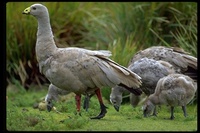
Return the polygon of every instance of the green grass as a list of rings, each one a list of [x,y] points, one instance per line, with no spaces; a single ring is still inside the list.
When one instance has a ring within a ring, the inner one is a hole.
[[[181,107],[175,107],[175,120],[166,120],[163,118],[169,118],[170,114],[169,107],[163,105],[158,111],[158,116],[154,117],[144,118],[142,114],[141,106],[134,108],[128,104],[123,104],[117,113],[110,103],[104,98],[105,105],[108,107],[106,116],[102,119],[98,120],[93,120],[89,118],[97,115],[100,111],[99,105],[96,96],[91,97],[90,106],[88,112],[81,108],[81,116],[75,114],[75,101],[73,97],[69,95],[68,100],[61,102],[57,102],[54,104],[57,109],[60,113],[53,111],[49,112],[46,110],[42,111],[33,108],[33,104],[40,102],[42,98],[46,95],[47,91],[47,86],[42,87],[45,89],[39,90],[37,86],[26,92],[18,90],[12,86],[7,89],[7,95],[8,97],[6,103],[6,129],[10,131],[197,131],[197,105],[195,104],[187,106],[187,110],[188,116],[187,118],[184,117],[182,112]]]

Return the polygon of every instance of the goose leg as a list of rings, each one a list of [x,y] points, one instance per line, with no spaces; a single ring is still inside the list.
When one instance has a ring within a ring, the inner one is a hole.
[[[77,93],[75,97],[76,102],[76,106],[78,114],[81,115],[80,110],[81,105],[80,107],[81,99],[81,95],[77,95]]]
[[[171,106],[171,115],[170,119],[173,120],[175,118],[174,115],[174,108],[175,107]]]
[[[156,106],[155,105],[152,116],[157,116]]]
[[[107,112],[106,108],[107,108],[103,103],[101,92],[99,88],[96,90],[95,89],[95,94],[96,94],[100,104],[101,111],[99,115],[95,117],[90,118],[92,119],[100,119],[104,117]]]
[[[185,117],[187,117],[186,106],[182,106],[182,109]]]
[[[88,111],[90,98],[94,95],[94,93],[89,95],[87,93],[84,100],[83,108],[87,111]]]
[[[90,96],[87,94],[86,93],[83,105],[83,107],[87,112],[89,107]]]

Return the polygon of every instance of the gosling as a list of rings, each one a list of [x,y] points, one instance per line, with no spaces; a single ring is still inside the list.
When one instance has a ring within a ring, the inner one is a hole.
[[[187,76],[182,74],[169,74],[169,75],[164,77],[159,80],[156,87],[155,92],[148,97],[143,106],[143,113],[144,117],[146,117],[150,115],[154,109],[156,105],[169,105],[171,108],[171,116],[169,119],[173,120],[175,118],[174,115],[174,107],[177,106],[182,106],[182,109],[185,117],[187,116],[186,107],[187,104],[194,98],[197,88],[197,84],[194,80]]]

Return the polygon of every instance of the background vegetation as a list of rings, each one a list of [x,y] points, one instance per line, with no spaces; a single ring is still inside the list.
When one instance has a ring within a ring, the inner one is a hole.
[[[112,59],[122,65],[127,66],[130,59],[136,52],[151,46],[161,45],[166,46],[173,46],[180,47],[194,56],[197,57],[197,3],[193,2],[41,2],[49,8],[50,19],[55,38],[56,43],[58,47],[67,47],[72,46],[81,47],[89,49],[109,49],[112,53]],[[36,60],[35,51],[35,47],[37,27],[37,20],[31,16],[26,16],[21,13],[27,7],[35,3],[31,2],[8,2],[6,5],[6,75],[7,73],[6,82],[7,80],[6,88],[9,86],[14,84],[24,95],[33,89],[32,85],[37,85],[33,92],[38,90],[38,96],[44,96],[47,91],[44,85],[49,83],[45,77],[39,73],[38,65]],[[106,100],[109,100],[110,89],[103,89],[103,94]],[[39,92],[45,88],[45,93]],[[14,129],[13,128],[10,123],[10,130]],[[27,130],[35,130],[33,129],[27,128]],[[12,97],[19,97],[17,95]],[[25,106],[24,104],[19,107]],[[20,105],[14,105],[17,107]],[[12,106],[7,106],[8,108]]]

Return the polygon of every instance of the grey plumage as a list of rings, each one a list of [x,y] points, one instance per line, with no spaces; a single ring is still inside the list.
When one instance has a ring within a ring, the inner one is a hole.
[[[155,105],[167,105],[171,106],[171,115],[170,119],[174,119],[174,107],[177,106],[182,106],[183,112],[185,117],[187,116],[186,107],[186,106],[194,97],[197,89],[197,85],[195,81],[194,83],[194,80],[187,76],[182,74],[171,74],[169,75],[164,77],[159,80],[156,87],[155,92],[149,96],[147,100],[143,106],[143,110],[144,116],[148,116],[152,111],[154,109]]]
[[[119,111],[120,106],[122,102],[122,94],[128,91],[123,87],[119,86],[116,86],[111,89],[110,97],[110,101],[114,107],[116,111]]]
[[[45,100],[47,103],[52,101],[55,100],[53,101],[58,101],[59,99],[59,95],[66,95],[70,93],[69,91],[64,90],[57,87],[52,84],[50,84],[48,88],[48,92],[46,96],[45,95]]]
[[[165,76],[166,76],[171,73],[175,73],[174,72],[172,65],[167,62],[162,61],[162,64],[160,61],[152,60],[154,59],[149,59],[145,57],[138,60],[131,64],[128,68],[132,71],[139,75],[142,79],[143,84],[142,84],[141,88],[146,95],[150,95],[150,94],[154,93],[156,85],[159,79]],[[164,64],[166,65],[163,65]]]
[[[155,46],[154,46],[140,51],[135,54],[130,61],[129,64],[131,64],[140,59],[145,57],[159,61],[159,60],[168,62],[169,63],[172,65],[176,73],[179,73],[187,75],[191,77],[192,79],[197,80],[197,58],[192,56],[188,53],[183,50],[183,49],[176,47]]]
[[[138,90],[139,86],[141,85],[141,81],[139,76],[126,68],[111,60],[108,56],[111,56],[111,52],[104,50],[96,51],[88,50],[81,48],[72,47],[68,48],[57,48],[54,41],[50,23],[48,9],[44,5],[40,4],[34,4],[23,11],[24,14],[31,14],[36,18],[38,22],[38,26],[36,48],[36,55],[39,65],[40,72],[45,75],[50,82],[61,89],[76,93],[76,101],[80,102],[80,98],[81,94],[86,94],[91,92],[95,92],[99,99],[100,104],[103,109],[103,114],[99,115],[98,119],[102,118],[106,114],[105,106],[102,102],[99,88],[104,86],[113,87],[116,85],[123,85],[128,89],[135,90],[136,94],[140,94],[142,90]],[[76,109],[80,112],[80,108]],[[81,106],[78,103],[77,105],[79,107]]]
[[[174,72],[172,65],[167,62],[162,61],[158,61],[151,59],[146,58],[142,58],[138,60],[129,65],[128,68],[129,69],[139,75],[142,79],[142,86],[140,87],[144,93],[148,96],[153,93],[154,93],[156,85],[159,79],[171,73],[175,73]],[[115,86],[117,87],[112,88],[110,96],[110,100],[111,102],[114,106],[117,111],[118,111],[122,101],[122,94],[125,91],[123,87]],[[134,96],[131,96],[131,98],[136,97],[135,100],[139,99],[138,100],[139,103],[140,96],[136,96],[134,94],[129,94]],[[132,106],[137,106],[137,102],[136,101],[135,105]]]
[[[53,107],[53,101],[58,101],[59,95],[66,95],[70,93],[69,91],[63,90],[59,88],[52,84],[49,85],[47,96],[46,94],[45,99],[45,100],[47,104],[47,110],[51,110]]]
[[[61,96],[69,94],[70,92],[66,90],[61,89],[52,84],[50,84],[48,88],[48,92],[46,96],[45,95],[45,100],[47,103],[47,108],[50,108],[50,110],[53,106],[52,102],[54,101],[58,101],[59,100],[59,96]],[[84,102],[83,104],[83,108],[87,111],[88,111],[89,105],[89,101],[91,96],[95,94],[93,93],[94,94],[86,95],[85,96]]]
[[[187,75],[193,79],[195,81],[197,81],[197,58],[192,56],[188,53],[183,50],[183,49],[175,47],[155,46],[145,49],[140,51],[135,54],[129,62],[128,65],[129,67],[136,62],[141,59],[145,58],[152,59],[157,61],[164,66],[169,70],[169,73],[173,73],[175,70],[175,73],[179,73]],[[147,95],[148,95],[154,92],[148,92],[155,89],[152,85],[151,83],[147,90],[147,87],[145,90],[145,83],[149,82],[154,83],[154,86],[156,86],[155,82],[153,81],[158,81],[158,78],[156,77],[153,78],[152,74],[152,79],[147,76],[144,78],[145,77],[142,77],[143,81],[143,89]],[[122,96],[121,96],[123,92],[117,90],[118,87],[115,87],[116,89],[112,89],[110,97],[110,101],[116,101],[114,102],[118,105],[115,106],[120,106],[121,102],[121,100],[118,100],[114,99],[117,97],[122,99]],[[135,96],[135,95],[131,93],[131,98],[132,100],[134,96],[135,97],[134,99],[139,101],[140,97],[141,96]],[[133,106],[137,106],[137,102],[130,102],[135,104]],[[144,82],[145,79],[146,78],[150,79],[151,80],[145,81]],[[141,70],[136,70],[139,72],[144,70],[145,69]],[[144,76],[146,74],[144,73],[140,73]],[[136,67],[136,68],[141,69],[140,67]],[[140,76],[141,76],[138,72],[137,74]],[[151,69],[151,66],[148,67]],[[145,71],[148,73],[150,72]],[[154,72],[153,69],[152,72]],[[150,88],[154,88],[152,89],[150,89]],[[114,107],[117,108],[119,107]]]

